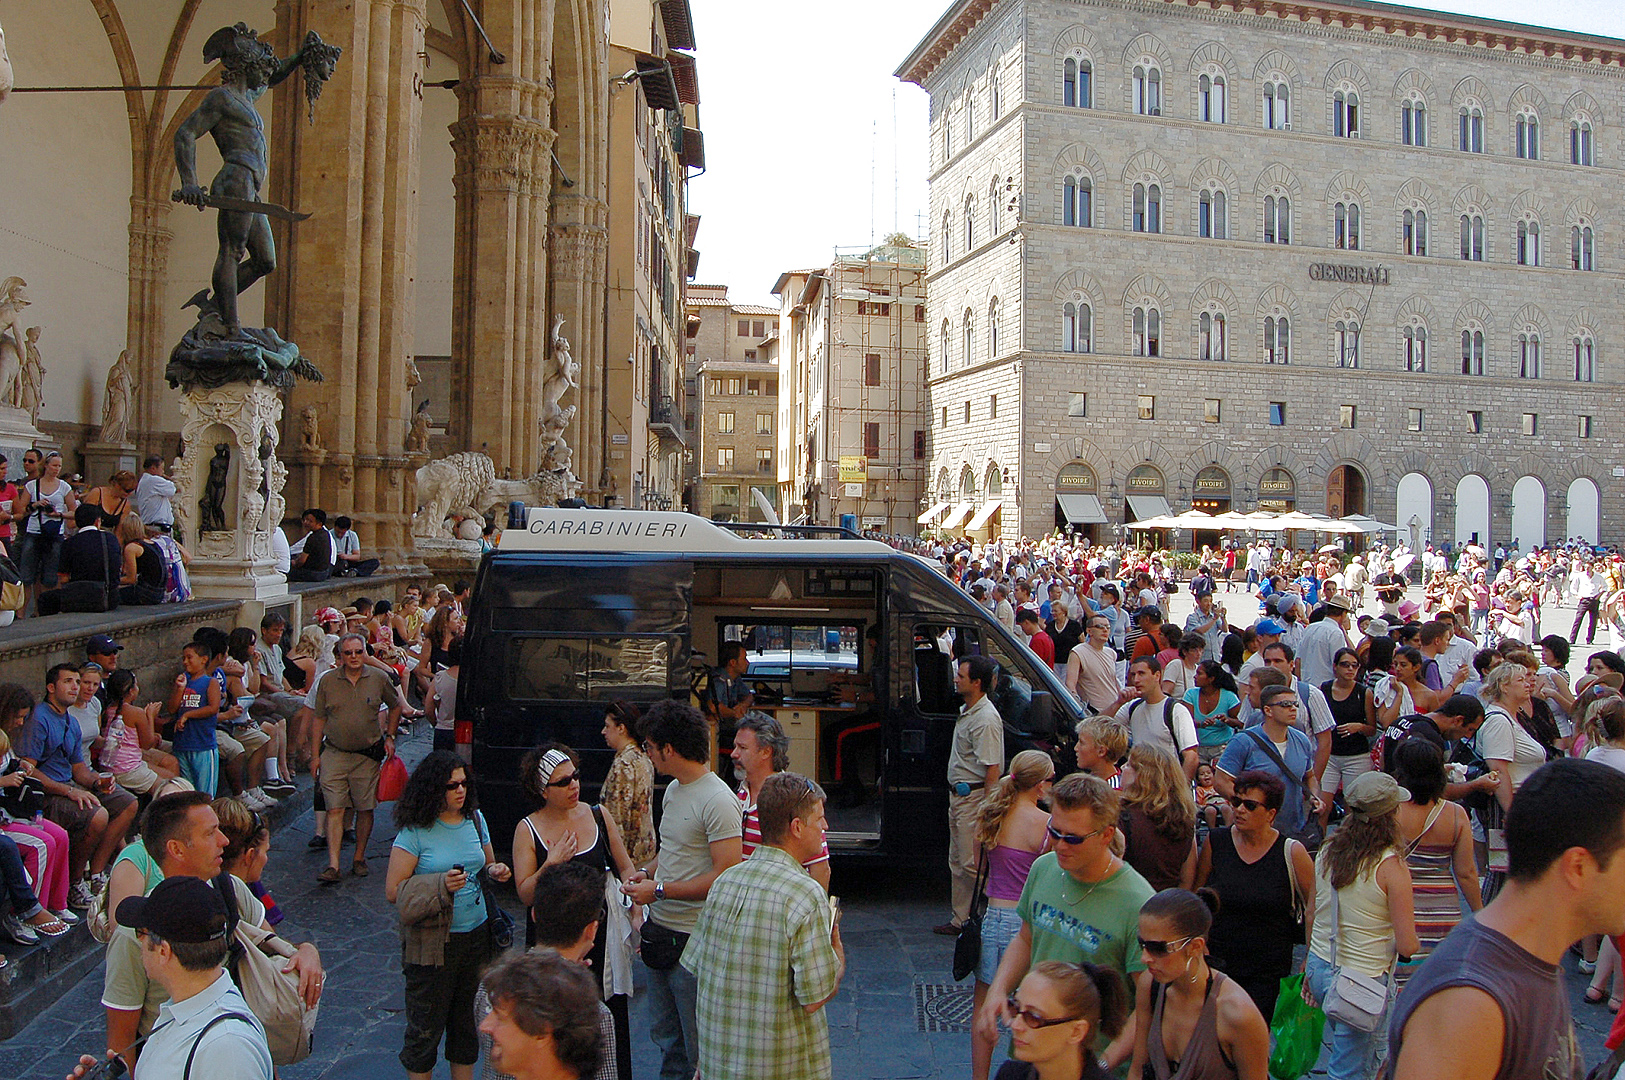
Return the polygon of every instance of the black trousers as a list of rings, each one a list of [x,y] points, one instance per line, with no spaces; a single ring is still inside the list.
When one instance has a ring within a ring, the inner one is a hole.
[[[1587,636],[1587,644],[1594,644],[1599,610],[1600,597],[1588,597],[1579,600],[1577,612],[1570,633],[1570,642],[1577,642],[1582,620],[1589,614],[1590,621]]]
[[[488,927],[483,924],[471,931],[449,934],[442,965],[403,964],[407,1025],[400,1061],[406,1072],[429,1073],[434,1069],[441,1040],[445,1040],[445,1058],[449,1063],[471,1065],[478,1060],[479,1046],[474,1014],[474,1001],[482,974],[493,950]]]

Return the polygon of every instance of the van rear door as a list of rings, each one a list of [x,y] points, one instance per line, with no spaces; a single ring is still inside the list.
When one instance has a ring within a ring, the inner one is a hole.
[[[482,807],[500,844],[506,841],[519,818],[530,810],[518,788],[517,765],[523,753],[542,742],[555,741],[571,746],[581,757],[584,799],[594,799],[613,757],[600,735],[607,703],[622,698],[641,705],[668,698],[685,683],[688,671],[693,563],[667,557],[635,555],[550,557],[522,554],[488,560],[477,581],[459,685],[458,715],[473,718],[473,767]]]

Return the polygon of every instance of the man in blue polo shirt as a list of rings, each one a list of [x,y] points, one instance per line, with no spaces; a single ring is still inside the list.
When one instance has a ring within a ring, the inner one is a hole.
[[[45,696],[25,722],[14,750],[26,769],[42,783],[46,792],[44,816],[62,827],[70,836],[70,908],[86,909],[107,878],[106,866],[120,846],[138,810],[137,799],[114,784],[111,774],[99,775],[84,761],[82,727],[67,711],[78,701],[80,673],[74,664],[57,664],[48,671]]]
[[[1287,686],[1273,685],[1265,688],[1259,696],[1263,722],[1245,729],[1230,740],[1217,763],[1215,786],[1227,797],[1233,795],[1234,778],[1249,770],[1258,769],[1279,777],[1288,789],[1275,826],[1289,837],[1302,833],[1311,809],[1318,812],[1321,795],[1314,771],[1315,745],[1308,735],[1294,725],[1300,703],[1297,693]],[[1313,802],[1312,806],[1305,798],[1306,793]],[[1284,771],[1277,758],[1286,765]]]

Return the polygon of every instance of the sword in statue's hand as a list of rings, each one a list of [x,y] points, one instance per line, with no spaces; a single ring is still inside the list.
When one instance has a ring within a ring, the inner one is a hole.
[[[269,218],[283,221],[296,222],[308,219],[312,214],[293,211],[278,204],[218,195],[205,192],[199,209],[212,208],[231,211],[262,214]],[[172,192],[172,201],[182,202],[182,191],[178,190]]]

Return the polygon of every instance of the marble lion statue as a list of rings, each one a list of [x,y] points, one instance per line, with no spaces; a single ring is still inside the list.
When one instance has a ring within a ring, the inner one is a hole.
[[[563,477],[547,472],[517,480],[498,480],[492,459],[483,453],[463,452],[429,462],[416,471],[417,499],[422,508],[414,517],[413,532],[414,536],[452,539],[455,535],[446,522],[451,517],[482,517],[494,508],[504,507],[511,501],[521,501],[529,505],[547,505],[570,495]]]

